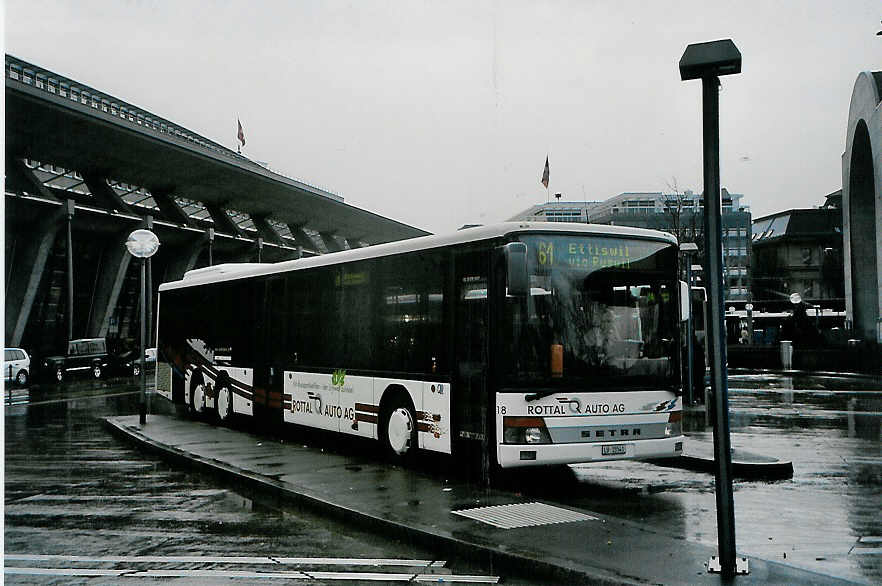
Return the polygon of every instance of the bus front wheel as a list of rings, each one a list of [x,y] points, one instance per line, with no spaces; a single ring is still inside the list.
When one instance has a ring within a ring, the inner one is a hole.
[[[414,453],[417,447],[417,437],[416,418],[412,407],[400,398],[393,401],[388,407],[383,410],[380,430],[380,438],[386,451],[394,457],[402,459]]]
[[[200,383],[191,387],[190,404],[189,406],[192,414],[197,415],[202,413],[205,409],[205,394],[203,385]]]

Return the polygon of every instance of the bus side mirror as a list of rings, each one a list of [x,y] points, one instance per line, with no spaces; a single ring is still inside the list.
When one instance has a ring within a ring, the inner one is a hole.
[[[683,281],[679,281],[680,289],[680,322],[689,320],[691,310],[690,303],[690,292],[688,284]]]
[[[519,242],[512,242],[504,245],[504,251],[506,262],[506,279],[507,295],[522,297],[527,295],[529,287],[529,280],[527,272],[527,249],[526,244]]]

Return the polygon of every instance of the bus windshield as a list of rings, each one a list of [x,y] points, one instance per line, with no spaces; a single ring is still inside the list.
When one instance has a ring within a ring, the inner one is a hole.
[[[511,342],[504,344],[503,385],[510,387],[538,387],[622,390],[675,389],[678,385],[679,311],[676,275],[676,246],[662,242],[601,236],[531,235],[520,238],[526,244],[530,292],[524,297],[506,296],[502,335]]]

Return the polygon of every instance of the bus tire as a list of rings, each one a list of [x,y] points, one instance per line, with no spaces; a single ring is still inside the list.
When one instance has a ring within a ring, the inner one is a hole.
[[[201,415],[205,410],[205,394],[204,387],[201,380],[198,383],[191,386],[189,407],[191,413],[195,416]]]
[[[225,382],[216,388],[216,408],[218,420],[222,423],[229,423],[233,415],[233,395],[229,384]]]
[[[378,434],[385,453],[398,460],[403,460],[413,455],[416,451],[418,444],[415,412],[409,401],[399,394],[395,394],[383,407],[381,411],[380,424]]]

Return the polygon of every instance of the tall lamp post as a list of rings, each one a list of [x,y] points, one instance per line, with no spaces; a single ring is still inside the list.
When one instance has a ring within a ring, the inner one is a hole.
[[[140,359],[142,363],[140,370],[141,379],[140,384],[139,419],[141,425],[146,424],[146,363],[145,359],[146,345],[146,295],[145,270],[147,260],[155,254],[160,244],[156,235],[151,231],[144,229],[139,229],[132,232],[127,238],[126,245],[128,252],[141,260],[140,271],[140,304],[141,308],[140,331]]]
[[[694,389],[693,371],[694,359],[693,332],[694,323],[693,318],[692,289],[692,282],[691,267],[692,255],[698,252],[698,247],[696,243],[692,242],[685,242],[680,245],[680,250],[683,255],[686,266],[686,274],[687,290],[689,311],[687,317],[687,389],[685,395],[686,406],[692,405],[694,401],[693,393]]]
[[[747,573],[747,559],[736,561],[730,432],[729,424],[724,313],[720,177],[719,160],[719,76],[740,73],[742,60],[740,52],[730,38],[716,41],[688,45],[679,62],[681,80],[701,79],[703,92],[703,142],[705,211],[704,224],[706,238],[707,268],[706,282],[709,288],[709,319],[706,325],[709,334],[706,338],[710,355],[711,387],[714,399],[714,432],[715,484],[718,536],[718,558],[712,558],[709,563],[709,570],[731,578],[736,572]]]

